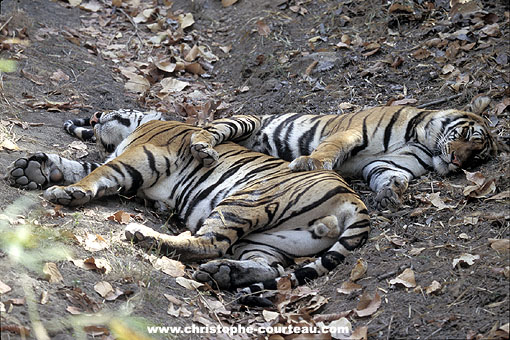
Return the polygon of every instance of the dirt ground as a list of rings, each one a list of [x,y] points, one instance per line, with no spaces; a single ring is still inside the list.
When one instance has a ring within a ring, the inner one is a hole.
[[[240,0],[225,8],[219,0],[125,1],[115,11],[111,1],[82,1],[81,6],[72,6],[73,1],[7,0],[1,2],[0,31],[0,58],[17,60],[16,71],[0,73],[0,173],[13,161],[30,152],[42,151],[91,160],[100,158],[93,144],[79,144],[61,128],[66,118],[85,117],[98,110],[122,108],[157,109],[174,119],[196,123],[233,114],[270,114],[296,112],[340,114],[378,105],[407,104],[431,108],[459,108],[485,115],[499,140],[508,142],[510,135],[510,78],[509,65],[510,9],[507,1],[330,1]],[[351,338],[400,339],[508,339],[509,301],[509,157],[505,152],[491,161],[472,170],[483,183],[474,184],[464,172],[445,178],[433,173],[412,181],[402,209],[395,213],[375,211],[371,192],[361,181],[351,181],[371,210],[373,229],[368,243],[334,271],[299,290],[279,292],[277,308],[265,310],[238,306],[230,293],[202,287],[193,290],[183,287],[195,265],[187,266],[185,274],[176,262],[156,262],[156,257],[126,242],[122,234],[127,219],[177,232],[169,213],[158,211],[140,201],[124,197],[103,199],[78,209],[59,208],[41,199],[40,192],[30,193],[0,183],[0,283],[1,340],[27,337],[59,339],[94,338],[104,339],[197,338],[196,334],[149,335],[145,326],[225,326],[314,325],[348,321],[355,332]],[[356,280],[359,289],[344,295],[346,280],[363,263],[367,271]],[[270,339],[328,339],[332,336],[278,335]],[[414,280],[405,277],[402,285],[392,281],[406,269],[414,274]],[[226,335],[201,334],[202,338],[230,338]],[[106,282],[114,288],[101,296]],[[245,333],[232,338],[255,338]],[[471,194],[465,188],[478,185]]]

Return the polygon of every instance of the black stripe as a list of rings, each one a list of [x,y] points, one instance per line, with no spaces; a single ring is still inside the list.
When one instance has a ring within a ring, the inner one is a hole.
[[[368,145],[367,127],[366,123],[367,117],[365,117],[363,121],[363,129],[362,127],[363,133],[363,143],[360,145],[354,148],[353,149],[349,158],[351,158],[353,157],[361,151],[365,149]]]
[[[327,251],[321,258],[321,264],[329,271],[333,270],[336,267],[345,259],[344,255],[341,254],[335,251]]]
[[[387,126],[386,126],[384,134],[384,142],[383,140],[384,148],[384,152],[387,152],[389,143],[391,136],[393,127],[399,117],[401,112],[404,108],[401,108],[393,114],[391,119]]]
[[[309,281],[316,279],[319,276],[317,272],[314,268],[307,267],[303,267],[296,270],[294,273],[299,285],[302,285]]]

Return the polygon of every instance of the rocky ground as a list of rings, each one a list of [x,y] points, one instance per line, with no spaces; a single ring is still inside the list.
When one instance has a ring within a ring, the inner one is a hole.
[[[33,151],[55,152],[67,157],[96,160],[100,157],[94,145],[79,143],[61,129],[66,118],[85,117],[98,110],[122,108],[156,109],[173,119],[199,124],[233,114],[272,114],[296,112],[340,114],[378,105],[406,104],[430,108],[460,108],[484,115],[499,140],[508,142],[510,93],[509,53],[510,9],[506,1],[365,1],[131,0],[95,1],[6,0],[1,3],[0,30],[0,59],[16,60],[15,67],[0,60],[0,167],[2,174],[13,160]],[[148,253],[124,241],[123,229],[129,220],[175,232],[180,231],[169,214],[160,212],[128,196],[98,201],[78,209],[62,208],[41,200],[40,192],[24,192],[0,182],[0,292],[1,338],[102,339],[197,338],[190,334],[148,335],[147,326],[210,326],[337,325],[353,327],[352,339],[508,339],[509,301],[509,158],[504,152],[485,165],[445,178],[432,173],[412,182],[401,210],[395,213],[375,211],[371,193],[361,181],[351,181],[371,209],[373,228],[369,242],[332,273],[294,291],[278,291],[275,308],[265,310],[238,306],[230,293],[189,285],[193,267]],[[270,339],[330,339],[330,334],[307,336],[279,334]],[[204,339],[229,337],[202,333]],[[233,338],[254,338],[244,333]]]

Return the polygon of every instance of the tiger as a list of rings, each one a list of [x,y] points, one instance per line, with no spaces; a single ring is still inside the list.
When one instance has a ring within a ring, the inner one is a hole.
[[[91,163],[66,159],[54,154],[40,153],[16,159],[6,171],[8,184],[25,189],[45,189],[43,196],[48,201],[65,206],[80,206],[98,198],[118,194],[132,194],[155,201],[163,202],[176,212],[189,231],[175,236],[159,232],[142,224],[132,223],[123,230],[127,239],[144,247],[156,247],[166,254],[175,254],[182,262],[202,262],[193,275],[194,279],[225,290],[237,290],[240,303],[269,306],[272,302],[259,293],[266,290],[274,290],[282,278],[289,278],[294,287],[325,274],[337,266],[346,256],[366,242],[370,229],[370,220],[367,208],[358,196],[336,172],[324,170],[305,172],[293,172],[284,160],[253,151],[234,143],[227,142],[217,146],[207,167],[192,154],[199,151],[203,157],[205,150],[194,150],[190,147],[192,136],[200,132],[200,128],[174,121],[151,120],[139,126],[123,139],[104,163]],[[94,114],[91,120],[99,145],[107,145],[127,131],[124,126],[134,127],[144,114],[136,111],[121,110]],[[285,269],[298,257],[317,257],[313,261],[285,275]]]
[[[289,168],[295,172],[322,169],[333,169],[346,178],[362,178],[375,194],[374,205],[379,210],[397,210],[402,204],[403,196],[411,180],[432,171],[445,175],[465,167],[474,166],[497,154],[498,145],[483,118],[475,114],[452,109],[440,110],[428,110],[407,106],[384,106],[342,115],[324,115],[293,113],[277,115],[238,115],[213,121],[200,132],[194,135],[191,145],[197,158],[214,156],[213,148],[225,141],[233,141],[250,149],[289,161]]]

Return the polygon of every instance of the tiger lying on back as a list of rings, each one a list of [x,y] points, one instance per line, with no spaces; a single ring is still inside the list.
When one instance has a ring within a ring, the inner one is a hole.
[[[301,171],[317,169],[334,169],[345,177],[362,177],[376,194],[375,199],[377,207],[381,209],[395,209],[401,205],[401,198],[408,186],[409,181],[424,174],[428,171],[434,170],[443,175],[486,159],[497,152],[496,144],[483,118],[475,114],[456,110],[423,110],[410,107],[389,106],[391,107],[379,107],[355,113],[340,115],[315,115],[294,113],[262,116],[242,115],[216,120],[191,139],[195,157],[200,158],[204,155],[215,156],[211,149],[225,141],[234,141],[250,149],[290,161],[290,168],[295,171]]]
[[[216,147],[218,160],[205,167],[192,156],[190,148],[191,136],[201,129],[183,123],[157,120],[143,124],[122,141],[104,165],[67,160],[54,154],[41,153],[15,161],[8,170],[7,180],[12,185],[27,189],[45,188],[44,197],[52,202],[73,206],[84,204],[95,198],[122,193],[133,193],[152,200],[163,202],[174,209],[192,233],[175,236],[160,233],[139,224],[129,224],[125,231],[127,238],[147,246],[160,246],[165,251],[178,254],[183,261],[197,261],[215,259],[229,253],[232,258],[209,261],[201,265],[195,275],[196,280],[217,284],[222,289],[246,287],[242,292],[247,294],[265,289],[276,289],[277,278],[283,275],[282,267],[291,264],[296,257],[321,255],[317,260],[291,273],[291,281],[295,286],[324,274],[341,262],[348,253],[366,242],[369,230],[369,217],[365,206],[356,193],[349,188],[341,177],[332,171],[292,172],[285,161],[252,151],[233,143],[225,143]],[[111,140],[113,132],[127,133],[125,129],[120,129],[119,122],[138,121],[137,112],[120,111],[94,115],[92,120],[98,142],[104,138]],[[267,304],[265,299],[244,295],[241,301]],[[101,135],[108,130],[108,136]],[[56,186],[62,183],[68,186]]]

